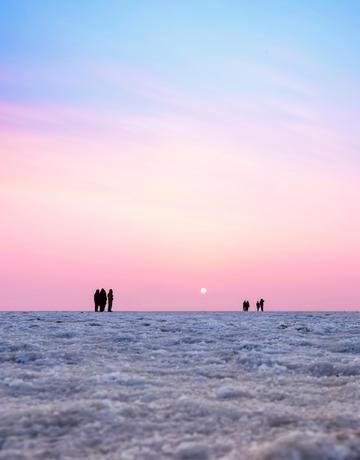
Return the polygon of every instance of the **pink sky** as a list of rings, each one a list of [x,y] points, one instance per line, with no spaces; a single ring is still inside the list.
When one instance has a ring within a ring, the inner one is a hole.
[[[357,199],[360,195],[358,176],[342,158],[332,139],[304,123],[301,128],[295,123],[268,122],[255,115],[245,116],[214,107],[203,107],[194,100],[191,109],[180,114],[175,110],[162,113],[157,117],[127,116],[121,112],[84,110],[70,106],[5,104],[0,108],[5,120],[1,129],[1,207],[5,225],[1,227],[2,257],[3,309],[42,309],[87,310],[92,308],[92,295],[96,288],[114,289],[116,309],[164,310],[169,309],[198,310],[237,310],[245,298],[253,304],[263,296],[268,310],[357,309],[359,261],[358,237],[360,228]],[[324,159],[320,153],[330,148],[333,152]],[[297,153],[305,150],[311,152],[305,157]],[[200,294],[200,287],[207,287],[206,295]]]

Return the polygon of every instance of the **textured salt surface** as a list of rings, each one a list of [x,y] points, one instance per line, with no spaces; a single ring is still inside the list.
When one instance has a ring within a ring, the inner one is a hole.
[[[358,313],[232,313],[108,313],[72,312],[15,313],[1,312],[0,317],[1,336],[0,341],[0,459],[155,459],[200,460],[204,459],[319,460],[360,460],[360,330]]]

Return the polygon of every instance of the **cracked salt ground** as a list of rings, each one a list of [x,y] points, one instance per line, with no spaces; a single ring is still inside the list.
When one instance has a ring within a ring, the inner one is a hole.
[[[360,330],[358,313],[236,313],[135,313],[45,312],[39,313],[1,312],[0,385],[1,406],[0,429],[0,459],[106,459],[133,460],[190,459],[323,460],[360,460]]]

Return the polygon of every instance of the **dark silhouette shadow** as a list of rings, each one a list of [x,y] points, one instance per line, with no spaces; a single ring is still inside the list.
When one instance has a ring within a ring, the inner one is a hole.
[[[100,292],[100,312],[103,312],[105,309],[106,304],[107,300],[107,298],[106,291],[102,288]]]
[[[264,303],[264,299],[261,299],[260,301],[260,305],[261,311],[263,311]]]
[[[113,293],[113,291],[114,290],[110,289],[108,295],[107,294],[108,302],[108,312],[112,312]]]
[[[97,312],[100,305],[100,294],[99,289],[97,289],[94,295],[95,311],[96,312]]]

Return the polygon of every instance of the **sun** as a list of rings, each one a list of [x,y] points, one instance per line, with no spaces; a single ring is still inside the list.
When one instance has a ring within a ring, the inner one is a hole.
[[[201,288],[200,292],[203,294],[207,293],[206,292],[206,288]]]

